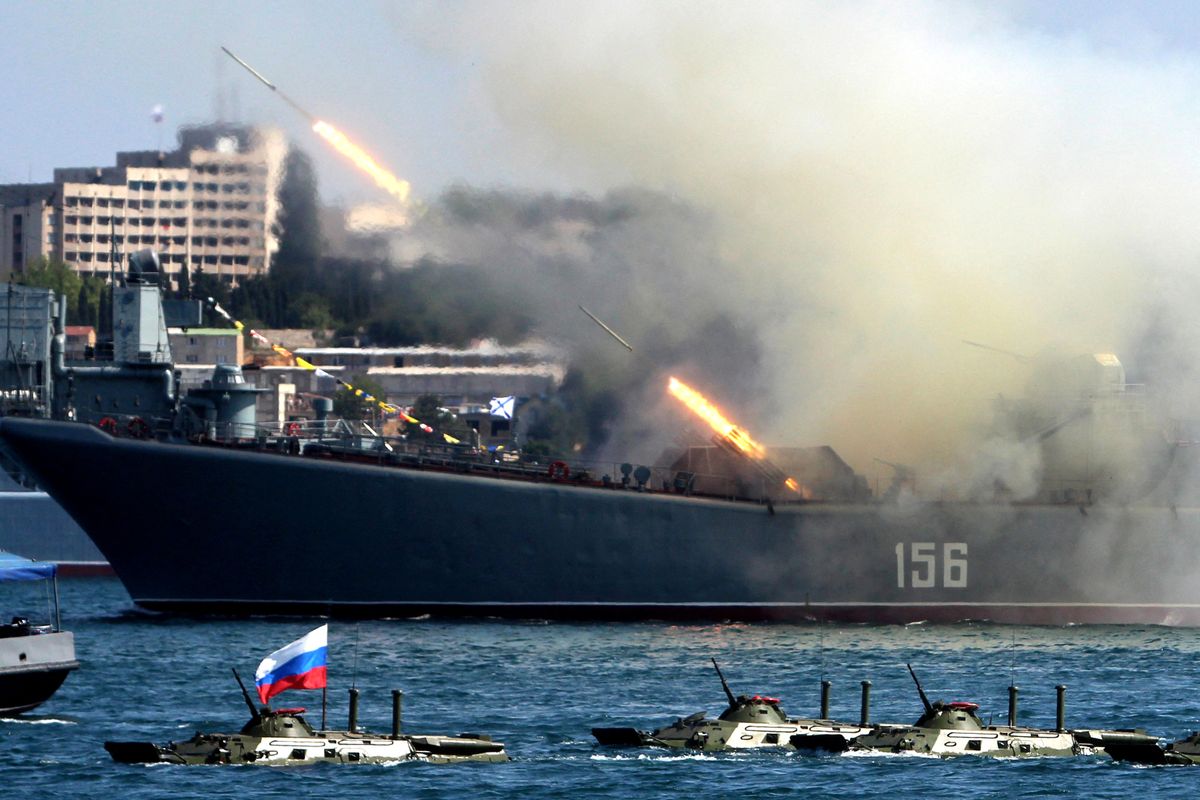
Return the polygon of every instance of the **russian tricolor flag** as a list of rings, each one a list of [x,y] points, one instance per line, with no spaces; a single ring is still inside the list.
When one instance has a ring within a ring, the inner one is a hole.
[[[260,701],[266,704],[270,698],[288,689],[313,689],[326,687],[327,643],[328,625],[323,625],[299,639],[272,653],[261,662],[256,671],[255,681]]]

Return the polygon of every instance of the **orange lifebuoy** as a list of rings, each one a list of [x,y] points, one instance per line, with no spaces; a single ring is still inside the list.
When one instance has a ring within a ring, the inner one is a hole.
[[[151,429],[148,423],[143,419],[139,417],[133,417],[127,424],[126,428],[129,435],[134,438],[141,439],[149,438],[151,434]]]
[[[97,421],[97,427],[103,431],[113,436],[117,435],[118,425],[117,421],[113,417],[106,416]]]
[[[298,436],[301,431],[301,425],[297,422],[293,421],[287,423],[285,427],[285,434],[288,436]]]
[[[568,465],[564,462],[560,460],[556,460],[549,465],[548,470],[548,475],[551,480],[565,480],[569,478],[570,472]]]

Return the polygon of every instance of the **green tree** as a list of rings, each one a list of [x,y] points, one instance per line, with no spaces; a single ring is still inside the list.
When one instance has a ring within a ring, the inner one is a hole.
[[[93,325],[99,333],[101,326],[101,316],[103,308],[103,296],[107,289],[107,284],[103,277],[96,276],[89,276],[83,279],[83,285],[80,292],[78,314],[79,324]]]
[[[16,275],[16,281],[23,285],[52,289],[58,296],[66,298],[68,307],[68,320],[72,322],[76,320],[80,293],[83,283],[82,277],[63,261],[42,256],[30,262],[24,271]]]
[[[289,313],[289,317],[297,326],[312,330],[333,327],[333,319],[328,302],[318,294],[311,292],[305,292],[296,296]]]
[[[191,295],[191,278],[189,265],[185,262],[182,266],[179,273],[179,282],[178,297],[181,299],[189,299]]]
[[[372,420],[379,414],[378,404],[369,401],[340,386],[333,399],[333,410],[335,415],[350,420]],[[352,376],[346,379],[353,386],[381,401],[386,401],[386,395],[381,386],[365,376]]]
[[[206,273],[201,265],[191,279],[193,294],[197,299],[206,300],[211,297],[225,308],[229,305],[230,297],[229,287],[216,276],[212,276]]]
[[[316,174],[310,159],[302,149],[291,147],[284,163],[284,176],[279,188],[280,213],[275,227],[279,242],[279,248],[273,259],[271,273],[288,284],[301,288],[315,279],[322,254],[319,219],[319,209]]]
[[[432,433],[426,432],[417,425],[409,424],[406,430],[410,438],[444,442],[443,434],[448,434],[464,442],[471,442],[471,430],[467,424],[451,412],[442,409],[440,397],[434,395],[422,395],[417,398],[411,410],[412,416],[433,429]]]

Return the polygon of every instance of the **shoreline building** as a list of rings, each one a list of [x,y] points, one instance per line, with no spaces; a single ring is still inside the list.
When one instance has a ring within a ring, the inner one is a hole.
[[[82,276],[110,277],[114,258],[146,248],[157,250],[166,277],[176,286],[185,263],[193,275],[200,269],[232,286],[249,276],[266,272],[278,245],[273,231],[279,211],[277,188],[281,183],[288,144],[282,132],[269,128],[224,124],[181,127],[177,150],[117,152],[115,167],[56,168],[53,182],[0,185],[0,280],[22,271],[33,261],[45,257],[63,261]]]

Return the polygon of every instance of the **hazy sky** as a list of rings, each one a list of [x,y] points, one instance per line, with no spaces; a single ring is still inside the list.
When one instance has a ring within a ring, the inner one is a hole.
[[[636,175],[546,142],[498,104],[494,68],[507,47],[520,47],[522,32],[547,22],[565,27],[562,41],[587,45],[587,27],[601,25],[609,9],[628,26],[629,48],[644,52],[648,39],[670,39],[657,13],[647,13],[641,26],[639,8],[659,13],[680,3],[577,3],[578,14],[561,12],[568,2],[327,2],[248,0],[195,3],[115,2],[38,2],[2,0],[0,12],[5,67],[0,96],[5,121],[0,138],[0,182],[46,181],[55,166],[111,165],[115,151],[172,147],[176,125],[212,120],[221,107],[226,118],[281,125],[316,157],[326,201],[379,198],[371,184],[325,150],[291,109],[219,52],[226,44],[309,110],[342,128],[400,176],[412,180],[416,194],[430,196],[450,182],[593,191],[628,182]],[[935,4],[939,12],[977,14],[999,29],[1015,29],[1137,56],[1181,51],[1191,55],[1200,42],[1200,11],[1195,3],[1033,2]],[[764,16],[784,14],[803,24],[805,5],[762,3]],[[623,60],[611,37],[594,54],[598,62]],[[562,55],[547,47],[543,59],[526,60],[553,74]],[[695,15],[721,18],[723,3],[694,3]],[[160,127],[151,121],[151,108],[161,103],[167,115]],[[891,26],[902,3],[894,3],[878,24]],[[863,4],[863,16],[878,15],[881,5]],[[757,4],[737,3],[740,17]],[[646,74],[646,84],[653,87],[658,76]]]

